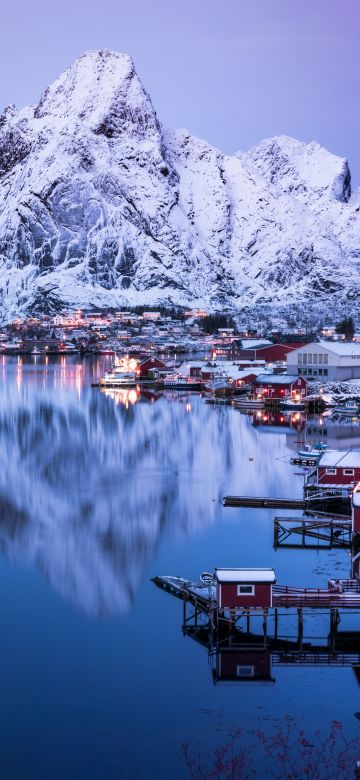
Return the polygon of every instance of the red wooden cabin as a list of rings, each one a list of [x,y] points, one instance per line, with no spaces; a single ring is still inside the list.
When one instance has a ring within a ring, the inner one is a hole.
[[[295,400],[300,400],[305,398],[307,394],[307,380],[300,376],[281,374],[259,374],[254,383],[255,392],[265,398],[283,400],[281,399],[291,398]]]
[[[330,485],[350,485],[355,484],[360,481],[360,451],[352,451],[344,452],[336,450],[328,450],[321,457],[317,467],[317,482],[319,486]]]
[[[272,587],[276,580],[274,569],[215,569],[215,576],[217,592],[217,603],[220,608],[224,609],[249,608],[247,609],[262,608],[268,608],[272,606]]]
[[[148,376],[149,371],[151,371],[155,369],[164,370],[166,369],[166,364],[161,360],[155,357],[149,357],[142,361],[139,367],[140,377],[144,378]]]

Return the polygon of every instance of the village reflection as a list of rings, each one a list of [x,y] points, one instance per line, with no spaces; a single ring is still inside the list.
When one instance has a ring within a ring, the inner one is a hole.
[[[360,446],[360,428],[354,421],[326,415],[306,419],[303,414],[263,410],[252,415],[242,414],[227,405],[211,406],[200,395],[171,391],[164,393],[136,388],[100,391],[90,385],[104,369],[104,359],[79,362],[77,358],[65,356],[59,362],[46,355],[39,364],[21,357],[10,364],[2,361],[2,382],[0,386],[0,551],[11,561],[25,562],[41,570],[51,586],[82,610],[94,614],[119,613],[128,610],[140,585],[146,576],[162,534],[177,536],[191,534],[212,525],[222,517],[221,498],[226,494],[285,496],[289,493],[289,457],[300,441],[325,441],[332,447]],[[294,495],[300,495],[303,484],[296,480],[290,487]]]
[[[306,415],[300,412],[292,413],[287,413],[276,410],[266,409],[247,415],[252,419],[252,424],[260,433],[284,433],[286,437],[286,443],[292,449],[298,449],[299,445],[307,444],[312,445],[322,442],[328,445],[328,449],[338,449],[342,450],[355,449],[360,449],[360,418],[355,416],[349,416],[328,412],[316,415]]]

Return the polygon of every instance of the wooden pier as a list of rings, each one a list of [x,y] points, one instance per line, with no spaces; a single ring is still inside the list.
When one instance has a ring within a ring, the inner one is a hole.
[[[303,509],[307,506],[305,500],[301,499],[282,498],[260,497],[227,496],[226,496],[221,500],[224,507],[273,508],[299,509]]]
[[[351,519],[345,516],[336,516],[332,517],[274,517],[274,545],[275,549],[280,547],[287,548],[329,549],[336,548],[350,548],[352,543]]]
[[[216,588],[214,584],[205,585],[178,577],[165,577],[157,576],[152,580],[156,586],[181,600],[194,606],[197,611],[204,612],[213,616],[216,612],[223,619],[230,621],[235,621],[246,613],[253,613],[258,615],[262,612],[267,615],[272,608],[317,609],[329,610],[338,609],[360,610],[360,581],[356,579],[348,579],[330,580],[327,589],[273,585],[272,590],[272,607],[250,609],[240,608],[228,610],[219,607],[216,600]]]
[[[303,499],[267,497],[231,496],[223,496],[222,503],[224,507],[231,507],[238,508],[242,507],[253,508],[272,508],[295,509],[315,510],[333,513],[340,513],[349,516],[351,513],[350,496],[338,490],[331,490],[319,489],[308,492],[307,488]]]

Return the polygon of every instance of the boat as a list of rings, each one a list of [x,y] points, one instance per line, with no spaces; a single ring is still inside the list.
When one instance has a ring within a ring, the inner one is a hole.
[[[307,466],[315,466],[318,462],[323,453],[328,450],[328,445],[322,442],[320,442],[314,445],[308,445],[303,449],[298,450],[298,452],[290,458],[290,462],[294,465]]]
[[[321,455],[328,449],[328,445],[327,444],[323,442],[318,442],[320,443],[316,443],[313,445],[307,445],[303,450],[299,450],[297,454],[306,456],[310,453],[315,455],[320,458]]]
[[[177,374],[170,374],[161,379],[155,380],[155,384],[156,388],[166,390],[194,390],[192,391],[200,390],[204,388],[204,383],[197,378],[187,377],[184,378]]]
[[[348,415],[359,415],[359,404],[354,402],[348,401],[343,404],[338,404],[333,410],[334,413]]]
[[[224,396],[233,394],[233,386],[230,380],[225,376],[215,376],[212,380],[205,385],[205,389],[215,394],[215,396]]]
[[[256,409],[261,409],[265,408],[265,404],[264,400],[260,399],[244,397],[245,398],[240,398],[235,400],[234,405],[236,409]]]
[[[138,378],[135,372],[124,372],[120,373],[112,371],[108,371],[99,381],[99,387],[110,387],[115,388],[128,387],[135,387],[138,382]]]

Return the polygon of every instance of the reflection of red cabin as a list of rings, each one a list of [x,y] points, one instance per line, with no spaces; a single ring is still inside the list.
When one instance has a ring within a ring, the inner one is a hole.
[[[215,575],[217,590],[217,603],[220,608],[229,609],[240,608],[267,608],[272,606],[272,587],[275,582],[275,573],[273,569],[215,569]]]
[[[274,681],[271,675],[271,655],[267,652],[256,652],[230,651],[225,649],[218,652],[216,659],[216,666],[213,672],[213,676],[214,682],[257,682],[255,681],[270,682]]]
[[[255,392],[266,398],[280,399],[291,398],[299,401],[307,396],[307,381],[301,376],[281,374],[259,374],[254,383]]]
[[[162,361],[155,357],[150,357],[152,358],[147,358],[141,362],[139,367],[140,373],[140,377],[147,377],[149,371],[156,369],[160,369],[161,370],[166,369],[166,364]]]
[[[305,429],[305,417],[298,412],[287,414],[284,412],[278,411],[274,411],[271,409],[267,409],[264,411],[259,411],[253,414],[253,426],[265,428],[269,427],[270,431],[278,427],[281,433],[281,429],[288,429],[289,432],[293,430],[299,433]]]
[[[318,464],[317,471],[317,481],[320,485],[349,485],[354,484],[360,481],[360,452],[356,451],[342,452],[329,450],[322,455]]]

